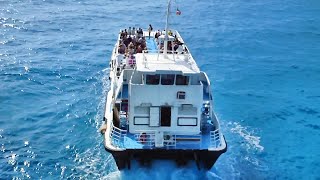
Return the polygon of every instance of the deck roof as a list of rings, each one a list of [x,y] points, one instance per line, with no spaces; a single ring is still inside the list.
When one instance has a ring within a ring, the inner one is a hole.
[[[146,72],[167,71],[173,71],[185,73],[187,74],[192,73],[200,73],[199,69],[197,65],[190,54],[178,54],[148,53],[140,53],[136,55],[137,70],[142,72]]]

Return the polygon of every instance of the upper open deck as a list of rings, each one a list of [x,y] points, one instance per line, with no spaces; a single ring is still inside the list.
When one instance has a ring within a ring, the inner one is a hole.
[[[114,53],[115,59],[120,63],[116,63],[124,69],[131,68],[136,68],[137,71],[144,72],[169,71],[174,72],[180,72],[184,74],[188,74],[199,73],[200,71],[189,50],[182,38],[178,32],[174,30],[170,30],[167,39],[164,32],[156,31],[152,31],[149,38],[149,31],[132,32],[125,35],[124,33],[120,33],[115,49]],[[167,48],[163,47],[167,45]]]

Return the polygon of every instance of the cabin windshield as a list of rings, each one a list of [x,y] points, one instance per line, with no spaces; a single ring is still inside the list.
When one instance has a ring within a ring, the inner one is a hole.
[[[146,84],[149,85],[158,85],[160,80],[160,75],[158,74],[154,75],[146,75]]]
[[[164,85],[173,85],[174,83],[175,75],[169,74],[162,74],[161,77],[161,84]]]
[[[145,81],[147,85],[159,85],[160,81],[161,81],[161,85],[189,85],[189,82],[190,78],[191,77],[182,75],[166,74],[158,74],[152,75],[148,74],[144,76],[146,80],[147,81]],[[160,79],[161,76],[161,80]]]
[[[189,77],[188,76],[178,75],[176,77],[176,85],[188,85],[189,79]]]

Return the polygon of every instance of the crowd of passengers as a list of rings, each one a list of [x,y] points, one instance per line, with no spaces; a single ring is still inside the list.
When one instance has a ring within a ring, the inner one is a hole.
[[[131,28],[130,26],[129,29],[121,30],[120,35],[120,40],[118,49],[118,53],[123,54],[127,56],[137,53],[141,53],[145,50],[147,50],[146,41],[145,36],[143,36],[143,30],[140,28],[135,29],[135,27]],[[169,52],[169,54],[171,50],[176,51],[183,43],[179,41],[176,35],[174,35],[174,40],[172,41],[168,41],[167,48]],[[156,32],[154,37],[157,43],[158,49],[162,51],[159,52],[163,52],[164,48],[164,41],[159,39],[160,36],[165,34],[165,31],[162,32],[159,30]],[[173,36],[173,34],[171,30],[169,30],[168,33],[169,36]],[[150,31],[149,33],[149,39],[150,37]]]
[[[128,55],[138,53],[142,53],[143,50],[147,50],[145,37],[143,35],[143,31],[141,28],[137,28],[137,31],[134,26],[133,28],[129,27],[129,29],[122,30],[120,33],[120,40],[118,49],[118,53]]]

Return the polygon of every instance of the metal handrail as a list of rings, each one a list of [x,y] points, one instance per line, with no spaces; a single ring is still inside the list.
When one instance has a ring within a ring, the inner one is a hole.
[[[220,134],[219,129],[217,129],[213,131],[210,131],[210,143],[209,147],[212,148],[219,148],[217,147],[221,146]]]
[[[161,53],[162,54],[164,50],[160,50],[156,49],[158,50],[145,50],[141,51],[143,52],[144,55],[144,53],[148,54],[149,53]],[[167,50],[167,53],[171,53],[182,54],[188,55],[191,53],[184,51],[182,51],[183,53],[180,52],[176,50],[177,51],[173,50]]]
[[[155,131],[141,131],[140,133],[134,134],[134,135],[136,142],[137,142],[144,145],[145,146],[151,148],[155,146]]]
[[[114,93],[116,95],[118,95],[121,90],[122,90],[123,80],[123,73],[125,72],[122,71],[118,80],[114,82],[117,84],[115,84]],[[118,96],[114,96],[114,100],[118,99],[117,98],[117,97]]]
[[[147,147],[151,148],[155,146],[155,131],[141,131],[141,132],[134,135],[136,142],[140,143]],[[168,139],[164,139],[164,147],[171,147],[175,148],[176,146],[176,135],[174,134],[167,133],[163,135],[165,136],[169,136],[169,138]]]
[[[127,135],[127,131],[125,130],[123,130],[114,126],[112,122],[111,123],[111,132],[109,138],[110,136],[111,141],[113,146],[121,148],[125,147],[124,146],[123,141],[124,143],[124,137],[128,136]]]

